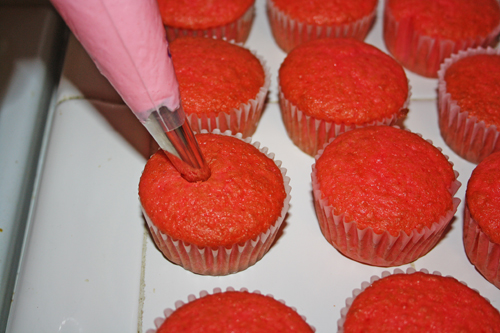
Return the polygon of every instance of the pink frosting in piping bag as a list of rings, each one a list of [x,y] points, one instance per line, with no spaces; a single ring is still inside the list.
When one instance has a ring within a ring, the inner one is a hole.
[[[166,153],[172,163],[185,179],[191,182],[207,180],[210,176],[210,170],[202,155],[193,133],[187,121],[180,102],[179,89],[168,47],[166,36],[156,0],[52,0],[53,5],[59,12],[69,27],[89,54],[101,72],[108,80]]]
[[[178,85],[171,59],[168,54],[168,45],[156,0],[125,1],[111,0],[51,0],[74,34],[92,58],[101,72],[110,82],[125,102],[142,122],[146,121],[153,109],[160,105],[164,105],[170,110],[176,110],[180,105]]]

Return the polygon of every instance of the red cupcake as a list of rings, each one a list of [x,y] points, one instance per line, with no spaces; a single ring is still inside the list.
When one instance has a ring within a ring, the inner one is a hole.
[[[346,300],[346,307],[341,310],[341,318],[338,322],[339,333],[411,332],[500,332],[500,313],[490,302],[465,284],[452,277],[443,277],[438,271],[431,274],[425,269],[418,272],[411,268],[405,273],[397,268],[392,275],[388,272],[384,272],[381,277],[374,276],[369,283],[364,281],[361,289],[353,290],[353,297]]]
[[[294,144],[306,153],[313,156],[332,138],[346,131],[356,128],[374,125],[392,125],[407,115],[410,90],[406,75],[402,67],[392,58],[375,47],[354,39],[338,38],[334,39],[326,38],[305,43],[297,47],[287,55],[279,70],[280,107],[285,127]]]
[[[158,0],[159,9],[167,34],[167,38],[170,42],[179,37],[187,36],[210,37],[244,43],[248,37],[253,22],[255,9],[254,8],[255,0],[219,0],[215,1],[193,0]]]
[[[176,304],[176,310],[166,309],[164,313],[166,318],[157,318],[155,322],[157,330],[148,330],[148,333],[165,333],[192,332],[215,333],[221,332],[244,333],[265,333],[269,332],[278,333],[313,333],[315,329],[308,325],[304,318],[299,315],[294,308],[289,307],[282,301],[276,301],[272,295],[262,295],[259,291],[249,292],[245,289],[237,291],[230,287],[224,293],[218,288],[214,289],[214,294],[209,294],[205,291],[201,292],[199,299],[190,294],[187,304],[179,300]]]
[[[442,62],[453,53],[473,47],[492,45],[496,42],[496,38],[500,32],[500,6],[498,0],[387,0],[385,4],[383,36],[387,49],[403,66],[411,71],[423,76],[435,78]]]
[[[170,44],[170,48],[181,97],[183,108],[189,120],[192,129],[196,132],[203,130],[212,131],[218,128],[222,133],[229,129],[233,134],[242,133],[244,137],[251,136],[256,130],[259,121],[261,117],[270,83],[270,73],[263,60],[244,47],[224,41],[211,38],[186,37],[177,39]]]
[[[465,250],[470,261],[485,278],[500,289],[500,174],[500,152],[496,152],[483,160],[473,171],[467,185],[465,204],[464,225],[464,231],[463,235]]]
[[[446,59],[439,72],[438,96],[439,100],[439,124],[442,137],[451,149],[464,159],[474,163],[478,163],[491,153],[500,150],[500,88],[498,84],[500,80],[500,50],[478,48],[460,52]]]
[[[321,230],[327,241],[343,254],[351,259],[367,264],[378,266],[397,266],[409,263],[424,255],[434,247],[455,213],[460,200],[453,197],[460,185],[457,179],[458,174],[453,170],[452,165],[439,149],[416,134],[393,127],[385,126],[369,126],[341,134],[327,145],[316,157],[316,162],[313,166],[312,181],[315,207]]]
[[[267,148],[258,149],[259,143],[250,144],[250,139],[243,141],[240,136],[236,137],[215,132],[196,135],[202,153],[211,171],[210,179],[202,182],[188,182],[177,172],[163,152],[159,151],[150,158],[146,165],[140,180],[139,189],[139,196],[143,212],[155,243],[167,259],[195,273],[207,275],[224,275],[244,270],[262,258],[272,244],[289,206],[290,194],[289,178],[285,176],[287,169],[280,168],[281,162],[273,160],[274,154],[267,154]]]
[[[353,0],[349,1],[337,0],[313,0],[309,1],[291,0],[267,0],[267,12],[272,32],[275,40],[280,48],[286,52],[290,51],[295,47],[301,44],[312,40],[324,38],[354,38],[360,40],[364,40],[370,29],[375,19],[377,7],[377,0]]]

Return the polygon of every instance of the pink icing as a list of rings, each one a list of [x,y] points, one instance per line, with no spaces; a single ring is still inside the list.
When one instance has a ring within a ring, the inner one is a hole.
[[[159,105],[165,105],[171,110],[177,109],[180,103],[177,83],[171,59],[168,54],[168,45],[156,0],[130,0],[125,2],[116,0],[52,0],[53,4],[96,64],[100,71],[109,81],[140,120],[144,122],[149,116],[153,108]]]

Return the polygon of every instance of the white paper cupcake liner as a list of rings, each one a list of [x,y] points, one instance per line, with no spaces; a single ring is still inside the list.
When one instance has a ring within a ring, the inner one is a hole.
[[[455,213],[460,202],[459,198],[453,197],[453,204],[453,208],[445,213],[439,220],[434,222],[430,227],[424,227],[421,231],[413,230],[409,235],[402,231],[396,237],[386,231],[380,234],[375,233],[372,228],[358,229],[356,221],[347,222],[344,214],[334,215],[334,207],[328,204],[328,199],[323,196],[316,174],[316,164],[313,164],[311,173],[313,190],[314,205],[320,228],[326,240],[340,252],[350,259],[370,265],[383,267],[398,266],[412,262],[426,254],[436,245]],[[458,172],[454,169],[455,179],[449,189],[450,194],[454,196],[462,184],[457,180]],[[315,157],[316,162],[323,152],[322,148]],[[433,141],[427,140],[431,145]]]
[[[284,125],[288,135],[295,145],[307,154],[314,157],[323,146],[332,139],[345,132],[355,129],[369,126],[384,125],[392,126],[397,124],[399,120],[406,116],[411,96],[411,86],[408,80],[408,95],[406,100],[402,107],[390,117],[384,118],[370,122],[358,124],[351,124],[337,123],[315,118],[306,114],[286,98],[284,94],[281,90],[281,86],[278,85],[280,108]]]
[[[269,158],[273,160],[282,173],[286,195],[280,215],[276,222],[267,230],[256,237],[239,244],[235,244],[230,247],[220,246],[216,248],[206,247],[201,247],[182,241],[173,238],[159,230],[152,222],[147,214],[141,206],[145,218],[152,237],[157,246],[167,259],[194,273],[205,275],[211,275],[218,276],[231,274],[244,270],[253,265],[267,253],[275,238],[289,208],[289,204],[291,196],[290,178],[286,176],[287,169],[281,167],[281,161],[274,160],[274,153],[268,153],[268,148],[264,147],[260,148],[260,142],[255,142],[251,144],[258,149]],[[214,130],[213,133],[218,134],[232,136],[236,137],[250,144],[251,138],[242,138],[241,134],[233,135],[228,131],[222,133],[218,130]]]
[[[487,126],[484,122],[474,116],[469,116],[469,111],[461,109],[456,100],[451,99],[451,94],[447,92],[446,83],[444,79],[447,69],[455,62],[466,57],[481,54],[500,55],[500,49],[486,48],[481,48],[470,49],[453,54],[443,62],[438,73],[438,97],[439,123],[441,135],[446,143],[456,154],[473,163],[478,163],[493,152],[500,151],[500,130],[494,125]]]
[[[392,14],[390,10],[386,5],[384,9],[383,32],[383,36],[385,44],[389,52],[407,69],[415,73],[426,77],[435,78],[442,62],[453,53],[470,48],[492,45],[495,41],[500,32],[500,24],[485,37],[480,37],[455,41],[447,39],[433,38],[419,33],[414,28],[412,19],[408,19],[397,21]]]
[[[218,39],[222,39],[239,43],[244,43],[248,38],[255,15],[255,5],[252,5],[242,16],[235,21],[225,25],[204,29],[188,29],[165,26],[167,39],[170,43],[177,38],[185,36],[202,37],[210,37]]]
[[[263,58],[252,52],[259,60],[265,73],[265,79],[264,84],[259,90],[255,98],[251,99],[246,103],[242,103],[239,108],[235,108],[228,113],[224,112],[213,112],[201,114],[192,113],[187,116],[193,131],[198,133],[202,130],[212,131],[218,129],[222,132],[229,130],[233,135],[240,133],[245,137],[251,136],[255,133],[263,111],[267,95],[269,90],[271,78],[270,70]]]
[[[465,251],[470,261],[483,276],[491,283],[500,289],[500,244],[494,243],[490,239],[482,230],[478,223],[472,217],[467,205],[465,205],[463,233],[463,239]]]
[[[297,46],[308,41],[323,38],[344,38],[351,37],[363,41],[370,30],[375,19],[377,7],[367,16],[353,22],[337,25],[332,25],[324,26],[304,23],[293,19],[277,8],[271,0],[267,0],[267,13],[274,38],[278,45],[283,51],[288,52]]]
[[[439,271],[435,271],[431,273],[426,269],[422,269],[418,271],[413,268],[408,268],[405,273],[402,269],[396,268],[392,274],[388,271],[383,271],[379,277],[375,275],[371,277],[369,283],[368,281],[362,282],[360,289],[354,289],[352,292],[352,297],[347,298],[345,302],[346,306],[342,308],[340,312],[341,318],[337,321],[338,333],[344,333],[344,328],[343,326],[345,322],[347,314],[356,297],[359,295],[376,281],[394,274],[412,274],[417,272],[421,272],[427,274],[431,274],[439,276],[443,276]],[[466,286],[468,285],[462,281],[458,281]],[[474,290],[479,293],[476,289],[470,288]],[[486,298],[485,298],[488,302],[490,301]]]

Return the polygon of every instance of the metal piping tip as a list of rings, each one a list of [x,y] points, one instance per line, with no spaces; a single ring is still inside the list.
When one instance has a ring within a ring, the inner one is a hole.
[[[153,111],[147,120],[144,124],[145,126],[167,156],[172,164],[180,173],[183,178],[190,182],[205,181],[210,177],[211,172],[201,152],[193,132],[185,116],[181,106],[176,111],[170,111],[166,106],[161,106],[157,111]],[[182,124],[172,129],[172,121]]]
[[[163,149],[171,162],[186,180],[190,182],[203,181],[207,180],[211,176],[211,171],[203,157],[193,133],[187,120],[182,126],[172,131],[167,132],[166,135],[175,148],[175,153]]]

